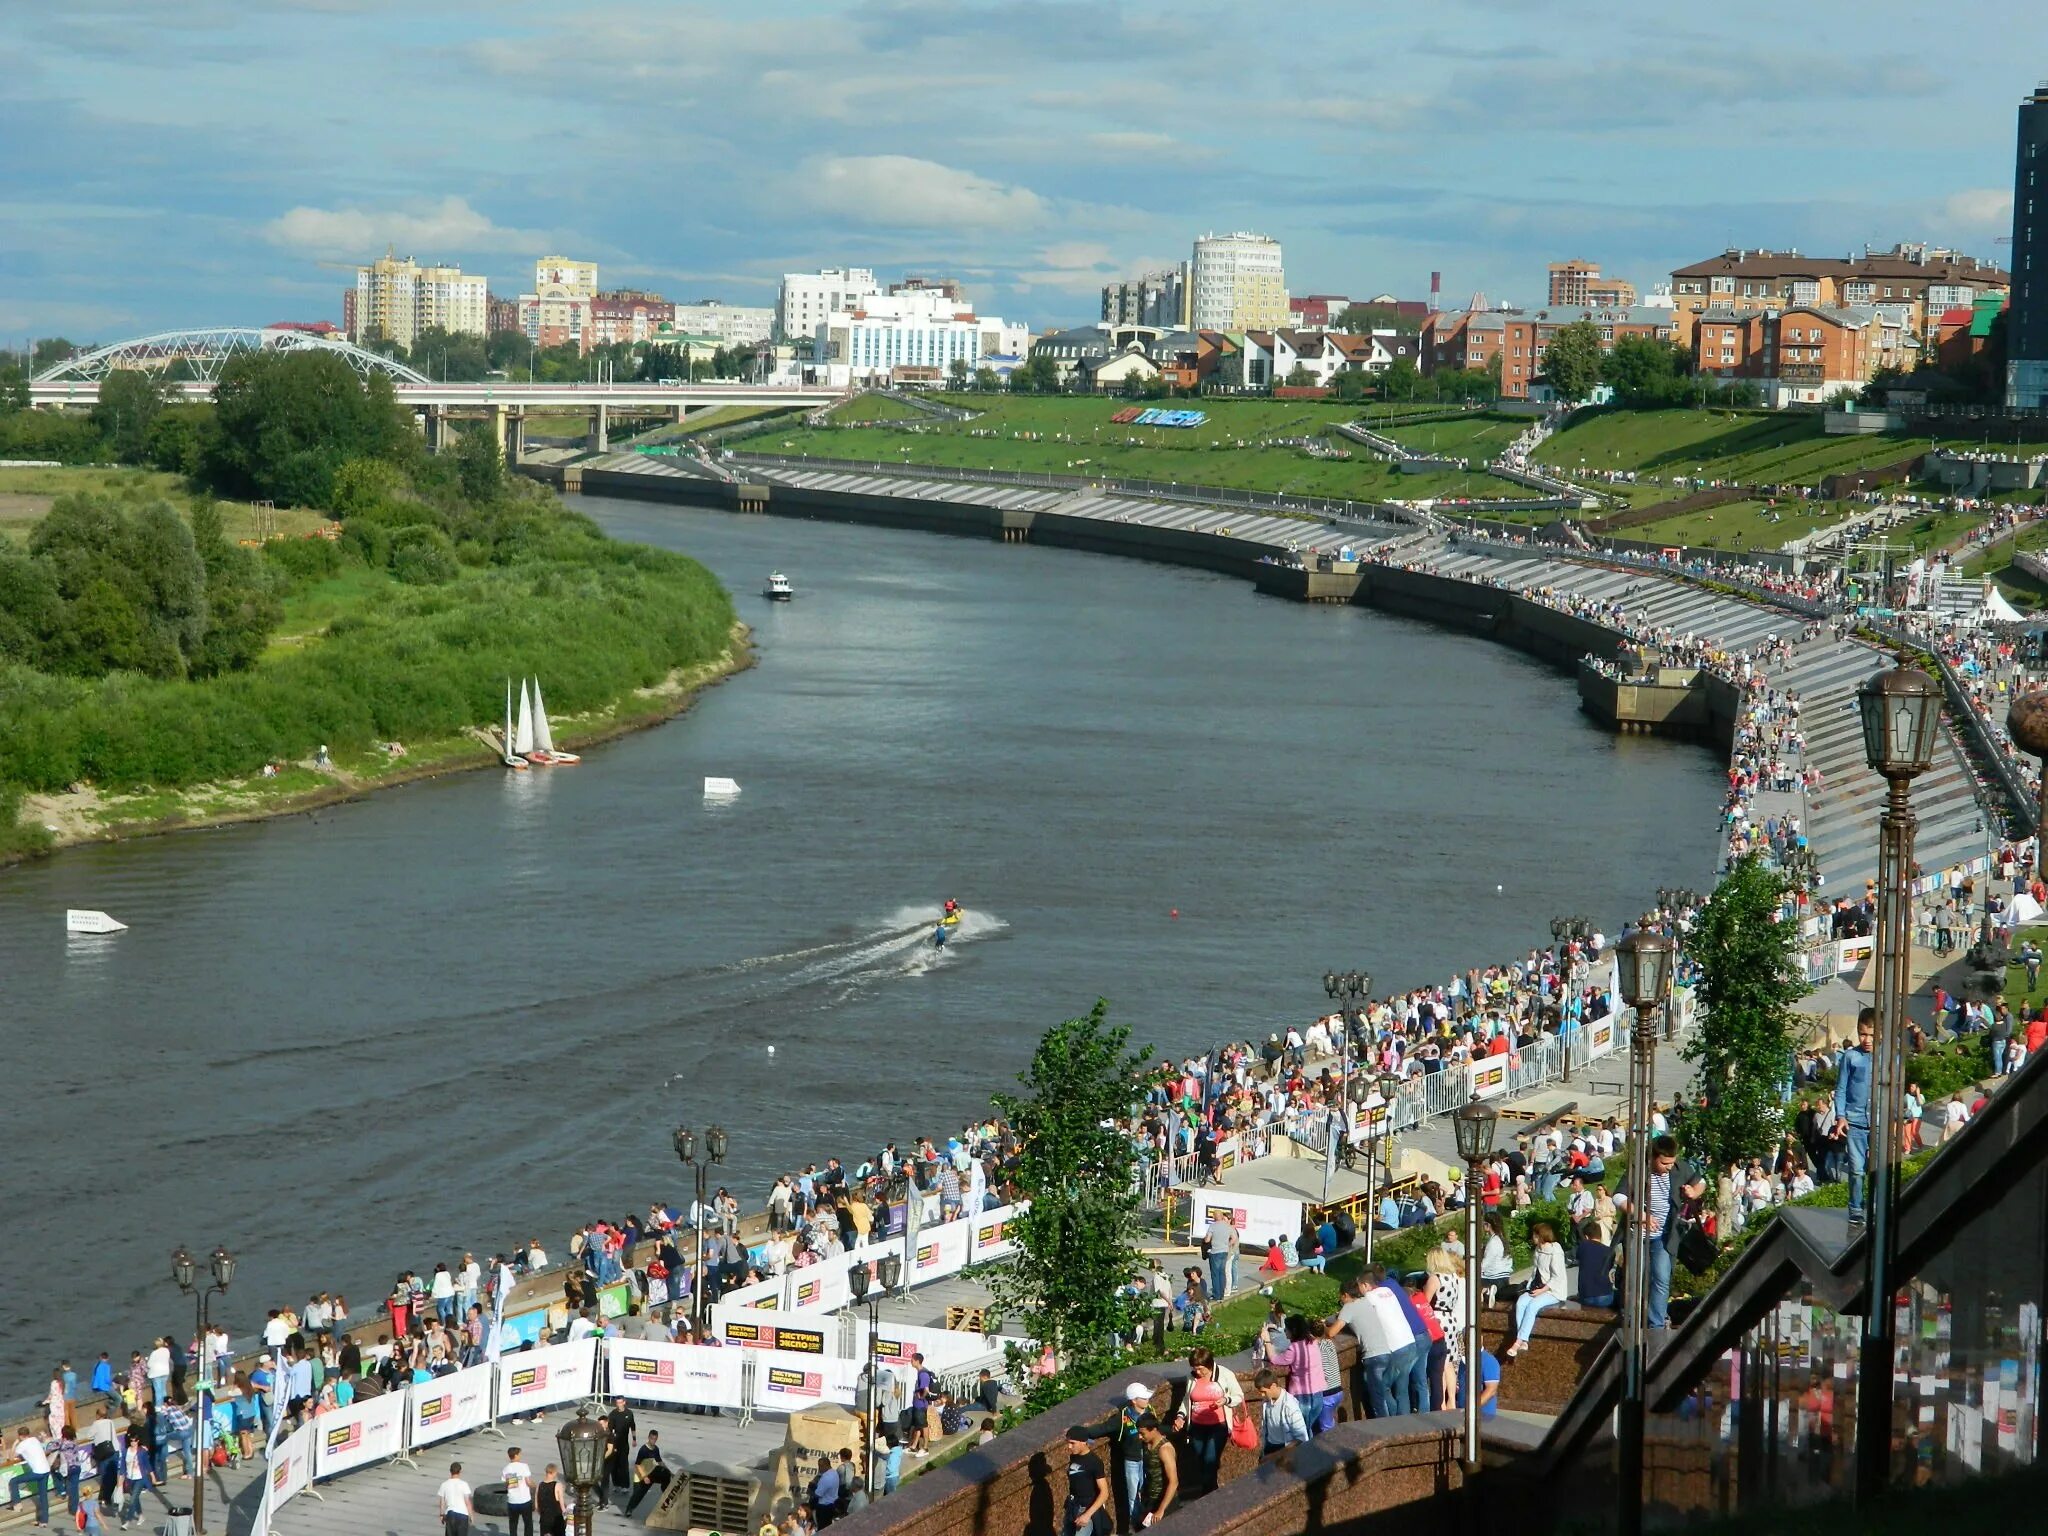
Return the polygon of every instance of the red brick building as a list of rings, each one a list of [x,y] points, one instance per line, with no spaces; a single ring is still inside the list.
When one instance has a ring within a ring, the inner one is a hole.
[[[1713,307],[1696,316],[1692,344],[1694,371],[1704,376],[1757,383],[1768,406],[1820,404],[1845,389],[1858,390],[1882,367],[1902,363],[1914,349],[1902,326],[1870,307],[1797,306],[1779,312]]]
[[[1631,336],[1670,341],[1674,334],[1674,315],[1670,309],[1636,306],[1609,309],[1566,307],[1504,314],[1501,341],[1501,393],[1504,398],[1527,399],[1533,382],[1542,372],[1542,356],[1558,331],[1571,324],[1588,321],[1598,329],[1603,353],[1619,339]]]

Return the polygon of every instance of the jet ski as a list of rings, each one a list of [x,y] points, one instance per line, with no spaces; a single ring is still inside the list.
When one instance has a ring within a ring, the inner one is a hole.
[[[935,948],[944,948],[963,915],[963,910],[955,900],[947,899],[933,933],[933,944]]]

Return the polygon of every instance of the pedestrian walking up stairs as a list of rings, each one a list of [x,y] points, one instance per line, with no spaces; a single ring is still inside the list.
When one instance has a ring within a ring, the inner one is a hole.
[[[1785,638],[1791,649],[1787,666],[1766,671],[1772,686],[1797,696],[1806,748],[1800,766],[1820,768],[1823,787],[1810,799],[1801,825],[1823,876],[1822,893],[1856,897],[1876,874],[1877,824],[1885,790],[1864,764],[1855,692],[1864,679],[1892,665],[1887,655],[1859,642],[1830,637],[1801,643],[1802,618],[1674,578],[1568,560],[1539,550],[1468,543],[1448,549],[1432,561],[1439,573],[1620,603],[1631,620],[1702,640],[1731,653],[1748,651],[1767,638]],[[1921,822],[1916,855],[1923,868],[1937,869],[1984,852],[1988,835],[1975,773],[1954,742],[1946,738],[1934,768],[1915,783],[1914,805]]]

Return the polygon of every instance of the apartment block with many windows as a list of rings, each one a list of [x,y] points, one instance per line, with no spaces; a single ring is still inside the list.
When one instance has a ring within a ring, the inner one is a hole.
[[[1781,312],[1795,305],[1875,308],[1923,347],[1932,347],[1941,315],[1951,308],[1973,305],[1979,296],[2009,291],[2012,279],[2004,270],[1950,250],[1902,243],[1885,252],[1867,250],[1859,257],[1840,259],[1809,257],[1797,252],[1734,248],[1708,260],[1677,269],[1671,276],[1679,343],[1690,347],[1693,327],[1709,308]]]

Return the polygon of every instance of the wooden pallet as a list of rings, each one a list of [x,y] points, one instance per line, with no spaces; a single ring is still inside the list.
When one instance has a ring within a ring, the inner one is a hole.
[[[987,1306],[948,1305],[944,1319],[946,1329],[984,1334],[988,1332],[986,1324]]]

